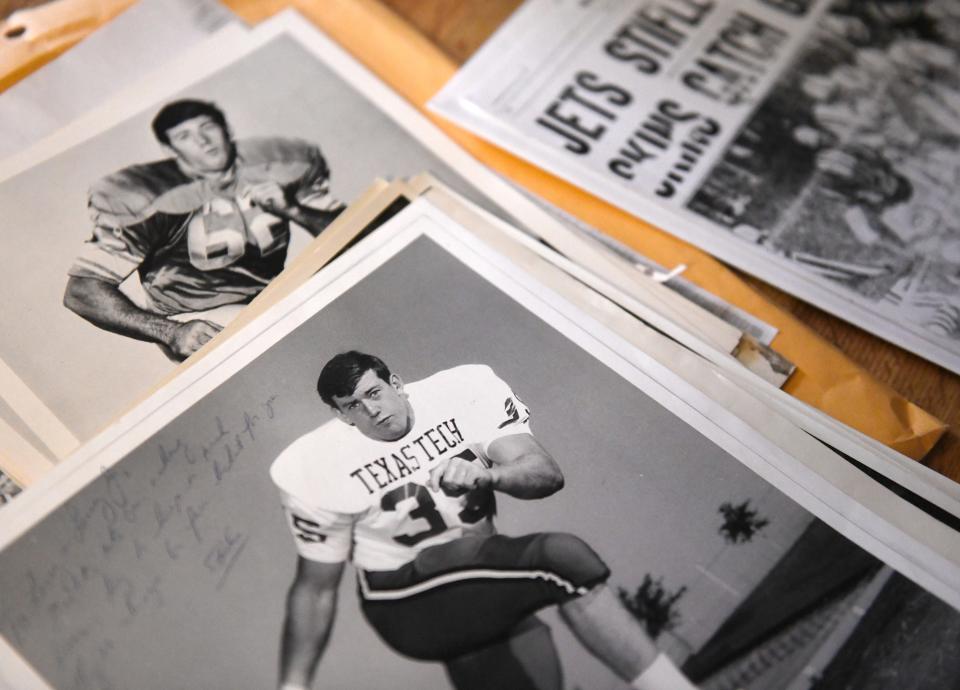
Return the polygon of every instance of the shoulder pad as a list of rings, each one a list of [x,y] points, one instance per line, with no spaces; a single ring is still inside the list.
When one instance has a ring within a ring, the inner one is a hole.
[[[143,221],[151,215],[154,202],[166,192],[189,181],[172,158],[148,163],[132,165],[104,177],[91,186],[88,203],[95,223],[112,227],[124,226]]]
[[[456,378],[463,381],[467,381],[476,383],[487,382],[492,380],[499,381],[500,380],[489,365],[481,364],[465,364],[449,369],[447,372],[451,378]]]
[[[237,174],[251,181],[269,180],[284,185],[292,184],[309,176],[311,170],[318,170],[317,174],[322,174],[325,168],[324,160],[317,147],[302,140],[271,137],[244,139],[236,142],[238,157]]]
[[[369,453],[368,440],[349,426],[337,420],[331,420],[316,429],[303,435],[284,449],[270,467],[269,474],[274,484],[286,493],[309,505],[336,512],[347,513],[362,512],[368,505],[367,495],[356,492],[353,482],[347,476],[356,458],[366,457]]]
[[[274,482],[281,486],[285,483],[297,483],[303,481],[304,474],[307,469],[329,469],[332,464],[330,458],[339,455],[330,449],[342,450],[345,445],[349,445],[351,434],[344,434],[352,428],[336,419],[331,419],[318,427],[305,433],[292,442],[279,454],[270,467],[270,475]],[[290,493],[297,493],[293,488]]]

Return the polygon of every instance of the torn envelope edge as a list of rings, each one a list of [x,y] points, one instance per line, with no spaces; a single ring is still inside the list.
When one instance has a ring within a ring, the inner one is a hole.
[[[0,23],[0,92],[42,67],[134,4],[134,0],[58,0],[41,5],[17,10]],[[223,4],[247,22],[255,23],[267,18],[290,3],[260,2],[256,0],[229,0]]]
[[[453,125],[427,113],[441,129],[475,157],[518,184],[635,249],[662,265],[687,264],[686,276],[700,286],[775,326],[781,332],[775,341],[776,350],[798,366],[798,374],[788,381],[784,390],[911,458],[920,460],[946,431],[947,425],[880,382],[795,317],[781,310],[750,288],[731,271],[705,253]],[[456,65],[425,37],[397,15],[374,0],[329,0],[320,8],[303,4],[302,12],[423,112],[426,102],[456,73]]]
[[[0,24],[0,31],[4,45],[0,57],[0,92],[53,59],[131,5],[134,0],[107,0],[103,1],[77,0],[62,0],[35,7],[17,10]]]
[[[235,54],[235,47],[242,44],[254,33],[238,24],[231,24],[224,27],[147,75],[141,80],[120,91],[66,125],[24,149],[0,160],[0,180],[5,180],[22,173],[52,158],[65,150],[81,144],[136,114],[172,89],[162,83],[161,76],[173,70],[177,74],[196,73],[199,79],[228,65],[232,61],[226,56]],[[204,64],[203,68],[198,68],[196,64]]]

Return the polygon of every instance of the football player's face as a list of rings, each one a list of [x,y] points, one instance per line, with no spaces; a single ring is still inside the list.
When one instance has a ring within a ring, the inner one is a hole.
[[[229,166],[232,150],[232,145],[227,131],[217,122],[208,115],[201,115],[185,121],[168,129],[166,133],[169,140],[169,147],[177,157],[193,170],[208,173],[222,172]]]
[[[403,391],[402,381],[395,375],[391,375],[390,381],[384,381],[372,370],[367,370],[358,381],[352,393],[348,396],[334,396],[335,412],[341,420],[355,427],[366,436],[372,439],[383,441],[394,441],[400,439],[409,432],[413,424],[413,414],[407,398]]]

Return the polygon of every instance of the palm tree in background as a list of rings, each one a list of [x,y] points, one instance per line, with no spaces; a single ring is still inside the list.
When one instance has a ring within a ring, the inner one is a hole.
[[[623,587],[618,588],[619,598],[624,605],[644,626],[652,639],[656,639],[662,632],[673,629],[681,622],[681,616],[677,608],[677,603],[687,590],[687,586],[681,586],[678,590],[671,592],[665,588],[661,578],[654,579],[648,572],[639,587],[632,594]]]
[[[759,512],[750,507],[750,500],[748,499],[736,505],[730,502],[725,502],[717,509],[723,517],[723,522],[718,531],[728,543],[735,544],[748,542],[768,524],[769,520],[759,516]]]

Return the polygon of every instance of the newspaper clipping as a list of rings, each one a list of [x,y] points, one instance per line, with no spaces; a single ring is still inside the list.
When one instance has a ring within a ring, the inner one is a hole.
[[[709,0],[561,3],[557,12],[545,12],[546,1],[530,0],[432,103],[440,112],[734,264],[954,371],[960,371],[960,239],[954,190],[960,175],[960,80],[957,76],[960,10],[951,0],[744,0],[726,3]],[[522,29],[532,40],[508,46]]]

